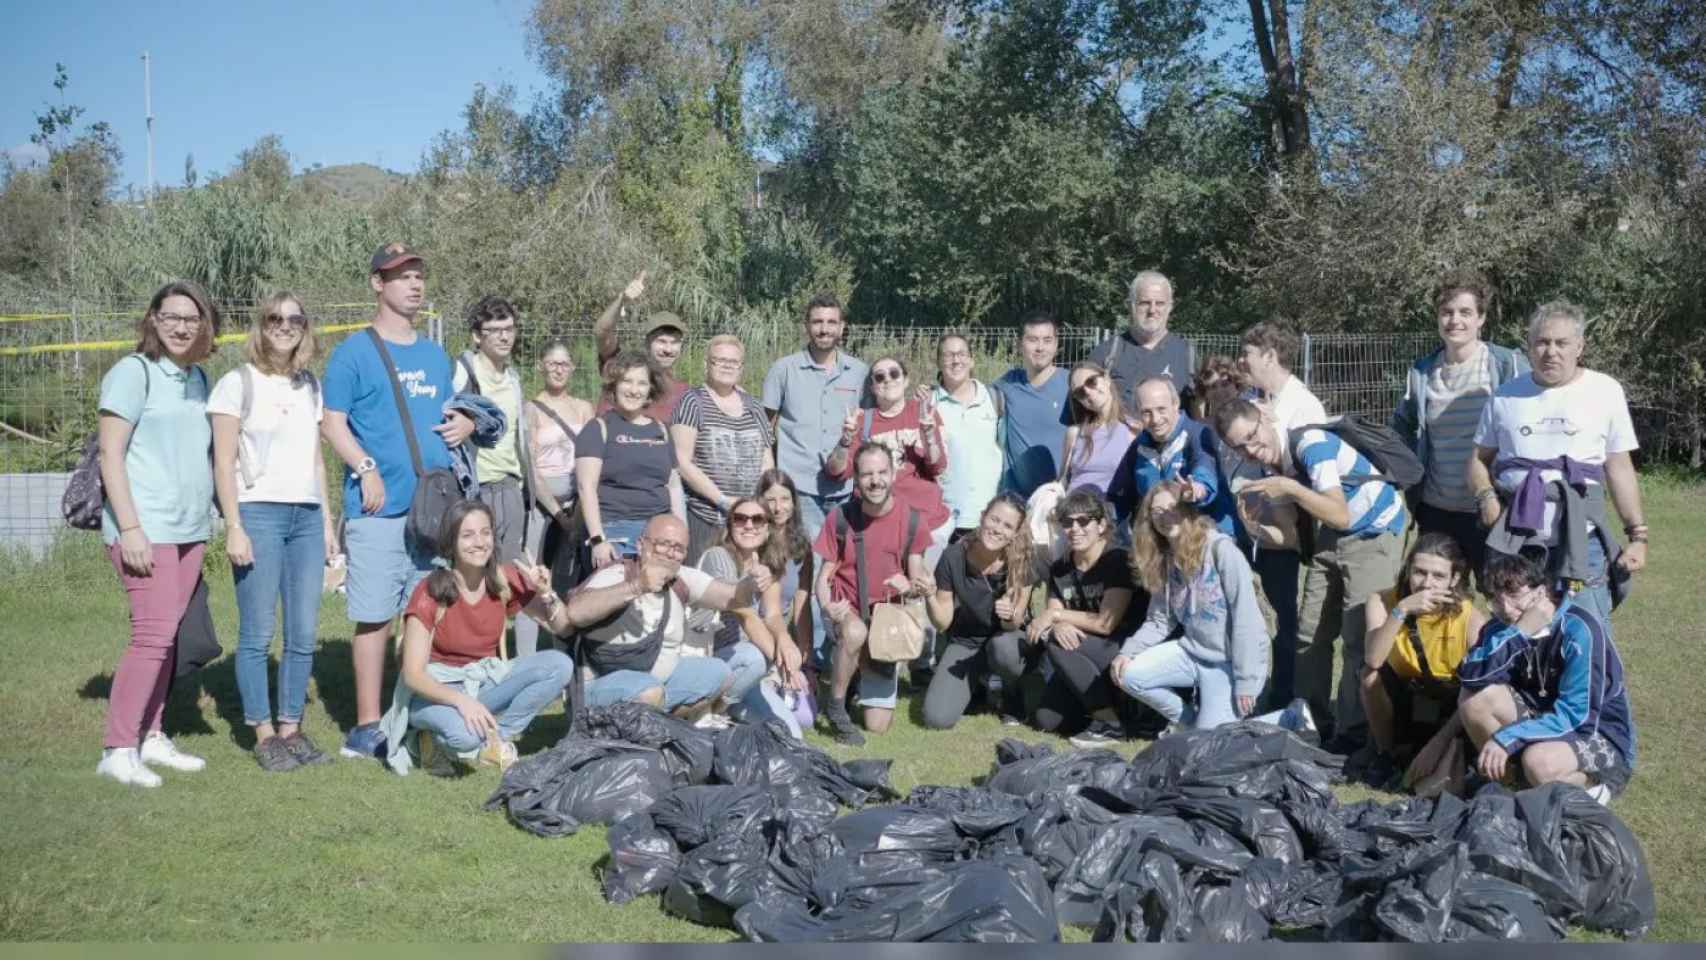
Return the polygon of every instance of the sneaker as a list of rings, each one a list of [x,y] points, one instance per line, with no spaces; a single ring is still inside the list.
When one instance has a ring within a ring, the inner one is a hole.
[[[1284,729],[1301,733],[1314,733],[1318,731],[1307,703],[1303,698],[1296,698],[1280,713],[1275,724]]]
[[[126,785],[153,788],[161,786],[162,779],[142,763],[137,748],[108,748],[103,751],[102,757],[96,768],[97,775],[108,777]]]
[[[385,739],[379,728],[379,722],[374,722],[359,725],[350,730],[340,751],[342,756],[354,759],[370,758],[383,760],[386,752]]]
[[[163,766],[180,772],[197,772],[205,769],[206,763],[202,758],[182,752],[175,745],[162,731],[155,731],[148,734],[142,742],[139,752],[140,760],[146,764]]]
[[[1123,732],[1118,725],[1104,721],[1093,721],[1088,728],[1069,739],[1071,744],[1082,749],[1090,749],[1105,748],[1123,741]]]
[[[256,744],[253,752],[258,765],[265,771],[275,773],[287,772],[302,766],[301,761],[291,753],[282,737],[272,736]]]
[[[1597,783],[1586,788],[1587,794],[1604,807],[1609,807],[1612,796],[1610,788],[1606,785],[1602,783]]]
[[[333,762],[333,758],[320,750],[306,734],[299,730],[282,739],[284,747],[301,766],[319,765]]]
[[[507,771],[516,761],[518,754],[513,743],[493,735],[477,752],[477,762],[483,766],[497,766],[501,772]]]
[[[706,713],[694,722],[694,728],[714,731],[727,729],[733,726],[733,721],[727,716],[716,713]]]
[[[823,715],[829,726],[832,737],[837,743],[853,746],[863,746],[866,742],[865,736],[851,718],[844,705],[840,701],[831,700],[823,711]]]

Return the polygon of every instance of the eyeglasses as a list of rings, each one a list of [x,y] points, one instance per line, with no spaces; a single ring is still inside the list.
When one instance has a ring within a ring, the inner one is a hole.
[[[1092,517],[1085,515],[1076,515],[1067,517],[1061,519],[1060,523],[1063,529],[1071,529],[1080,527],[1087,528],[1102,521],[1102,517]]]
[[[548,369],[570,370],[574,367],[571,361],[564,360],[562,361],[544,361],[543,366]]]
[[[672,541],[646,540],[654,552],[673,557],[684,557],[688,551],[688,544]]]
[[[490,337],[500,339],[513,339],[517,333],[517,328],[513,325],[503,327],[499,327],[487,326],[482,328],[480,332],[482,336]]]
[[[300,330],[306,330],[309,324],[309,320],[304,314],[294,314],[287,317],[269,316],[264,320],[264,327],[269,330],[276,330],[288,326],[293,329]]]
[[[1099,385],[1102,379],[1101,374],[1093,374],[1088,377],[1080,384],[1072,388],[1072,395],[1076,397],[1082,397],[1088,390],[1093,389]]]
[[[882,370],[872,372],[871,379],[874,384],[883,384],[892,380],[897,381],[902,380],[906,375],[898,368],[885,368]]]
[[[731,525],[756,527],[768,525],[769,521],[767,515],[760,513],[733,513],[730,518]]]
[[[708,365],[722,369],[739,369],[743,364],[743,360],[739,358],[710,358],[706,361]]]
[[[164,313],[159,313],[154,316],[161,327],[180,327],[191,330],[199,329],[203,322],[201,315],[187,315]]]

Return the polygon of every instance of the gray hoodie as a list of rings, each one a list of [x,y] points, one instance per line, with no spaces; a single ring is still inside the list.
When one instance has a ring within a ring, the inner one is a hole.
[[[1190,582],[1176,567],[1170,568],[1166,588],[1151,595],[1146,621],[1122,646],[1121,655],[1129,657],[1166,640],[1176,626],[1184,629],[1179,642],[1190,656],[1205,663],[1233,663],[1235,696],[1256,696],[1268,680],[1270,639],[1256,599],[1251,569],[1231,537],[1215,531],[1205,546],[1209,560]]]

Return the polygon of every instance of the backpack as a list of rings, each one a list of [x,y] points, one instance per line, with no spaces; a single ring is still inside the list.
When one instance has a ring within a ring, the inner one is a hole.
[[[1380,478],[1394,486],[1401,493],[1421,482],[1425,473],[1423,465],[1409,445],[1387,424],[1375,422],[1356,414],[1345,414],[1319,424],[1296,428],[1289,432],[1288,440],[1295,451],[1303,432],[1309,430],[1322,430],[1336,436],[1359,453],[1381,474]]]
[[[241,397],[239,421],[239,436],[237,466],[245,490],[253,487],[261,472],[253,463],[253,455],[242,440],[241,424],[246,423],[252,411],[254,396],[253,372],[249,363],[243,363],[238,368],[241,381]],[[314,405],[318,408],[320,389],[318,381],[312,372],[305,369],[292,378],[299,383],[307,383],[314,397]]]
[[[86,438],[82,451],[63,491],[61,505],[62,518],[74,529],[97,530],[101,528],[105,500],[104,485],[100,470],[99,427]],[[145,373],[143,410],[145,409],[151,388],[151,373],[147,360],[140,354],[132,354],[142,365]]]
[[[835,532],[837,539],[846,542],[850,533],[855,559],[855,576],[857,597],[861,616],[868,614],[871,605],[866,574],[864,539],[864,530],[853,530],[844,509],[835,512]],[[903,551],[914,541],[922,516],[916,508],[906,505],[908,511],[906,532],[903,544]]]

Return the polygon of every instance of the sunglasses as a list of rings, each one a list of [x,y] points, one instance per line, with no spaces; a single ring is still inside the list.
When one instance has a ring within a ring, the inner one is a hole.
[[[1076,397],[1082,397],[1088,390],[1093,389],[1101,383],[1103,377],[1099,374],[1093,374],[1088,377],[1080,384],[1072,388],[1072,395]]]
[[[885,368],[882,370],[872,372],[871,379],[874,384],[884,384],[891,380],[898,381],[904,378],[905,374],[898,368]]]
[[[1088,529],[1093,525],[1101,522],[1103,518],[1084,515],[1075,515],[1060,519],[1060,523],[1063,529],[1070,529],[1080,527]]]
[[[767,525],[769,521],[767,515],[763,513],[735,513],[730,515],[730,523],[734,526],[749,526],[754,527]]]
[[[283,317],[274,315],[266,317],[264,325],[268,329],[278,329],[288,326],[293,329],[300,330],[306,330],[309,323],[308,318],[302,314],[295,314]]]

